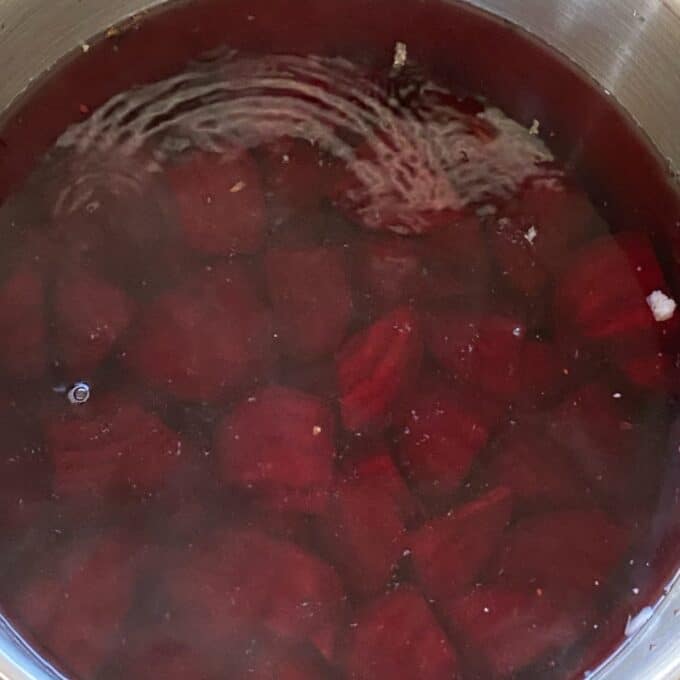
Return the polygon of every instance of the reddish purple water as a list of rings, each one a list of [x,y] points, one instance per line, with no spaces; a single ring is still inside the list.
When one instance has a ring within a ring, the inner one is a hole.
[[[73,678],[439,679],[570,678],[594,667],[622,640],[626,619],[656,598],[676,563],[678,339],[677,272],[679,201],[664,168],[609,100],[542,47],[482,15],[441,3],[333,2],[229,2],[203,0],[121,26],[45,79],[5,122],[0,149],[0,222],[6,246],[0,260],[0,425],[2,433],[0,601],[9,620],[56,666]]]

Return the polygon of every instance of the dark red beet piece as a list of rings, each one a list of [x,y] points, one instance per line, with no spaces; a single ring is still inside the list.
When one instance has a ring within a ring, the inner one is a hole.
[[[295,390],[277,386],[271,386],[260,390],[240,404],[219,423],[215,435],[215,449],[219,462],[223,483],[236,485],[268,497],[275,503],[283,503],[286,496],[292,497],[288,509],[315,510],[326,502],[333,475],[334,441],[334,419],[330,410],[320,399]]]
[[[519,196],[504,207],[491,230],[491,245],[501,272],[519,292],[529,295],[540,294],[553,275],[562,268],[573,249],[588,236],[601,231],[602,223],[585,194],[577,189],[565,187],[556,180],[530,184]]]
[[[48,454],[54,465],[54,492],[60,496],[77,497],[109,497],[121,494],[139,496],[159,490],[168,484],[173,475],[190,455],[179,435],[169,428],[155,415],[148,412],[138,403],[114,396],[99,396],[76,410],[48,420],[45,426],[45,438]]]
[[[314,654],[315,650],[301,646],[290,649],[270,645],[267,649],[260,651],[253,656],[235,676],[234,680],[320,680],[332,677],[328,669],[318,657],[318,653]]]
[[[551,413],[548,430],[555,440],[569,451],[587,481],[603,496],[625,504],[630,503],[634,482],[635,445],[637,437],[635,427],[630,421],[629,409],[623,393],[603,383],[589,383],[567,395]]]
[[[354,478],[340,480],[335,488],[329,508],[321,524],[321,532],[326,551],[343,576],[351,591],[361,596],[365,596],[382,591],[389,582],[392,571],[401,557],[404,549],[405,531],[401,508],[390,486],[392,479],[383,480],[380,476],[362,475],[360,470]]]
[[[378,231],[389,231],[400,235],[415,236],[432,233],[453,223],[459,218],[461,211],[461,202],[448,177],[436,158],[427,158],[423,149],[416,145],[407,147],[403,143],[396,155],[388,145],[378,141],[373,148],[367,142],[357,149],[355,157],[339,175],[337,181],[331,192],[335,205],[350,219],[367,229]]]
[[[659,343],[666,334],[676,335],[679,318],[675,315],[667,320],[656,321],[647,298],[656,290],[671,296],[648,237],[640,232],[624,232],[618,235],[602,237],[585,246],[563,272],[556,291],[555,306],[556,319],[566,330],[592,342],[607,343],[607,348],[616,343],[646,338],[649,351],[658,351]]]
[[[569,362],[564,359],[555,344],[533,340],[527,340],[523,345],[519,362],[519,391],[515,398],[523,405],[540,407],[553,402],[568,388],[570,376]]]
[[[322,155],[312,144],[303,139],[280,138],[260,149],[263,183],[271,220],[275,222],[280,221],[315,210],[319,205],[324,196],[328,194],[333,177],[333,166],[330,160]]]
[[[451,680],[459,677],[457,655],[422,596],[407,586],[381,597],[359,612],[351,629],[346,668],[348,677],[354,680],[383,680],[387,678],[398,680]]]
[[[524,325],[518,320],[497,315],[480,316],[448,311],[431,315],[428,320],[427,347],[440,365],[447,369],[457,380],[471,383],[490,394],[508,398],[514,397],[520,389],[520,364],[525,332]]]
[[[481,673],[478,677],[513,677],[525,668],[541,660],[552,653],[562,653],[582,636],[589,632],[588,620],[584,620],[583,612],[553,602],[539,590],[528,588],[512,588],[496,585],[475,588],[467,595],[452,601],[441,608],[456,639],[461,642],[461,651]]]
[[[346,429],[354,432],[381,429],[389,424],[391,409],[406,387],[418,374],[423,351],[423,347],[417,318],[413,311],[406,307],[400,307],[349,339],[342,347],[336,360],[342,420]]]
[[[594,500],[587,484],[578,473],[571,454],[539,429],[525,426],[510,428],[494,442],[494,454],[485,471],[485,477],[491,484],[502,485],[510,488],[513,494],[513,501],[516,511],[531,512],[548,508],[577,507],[590,504]]]
[[[120,670],[115,677],[126,678],[126,680],[145,680],[151,671],[157,677],[166,680],[186,680],[190,677],[194,680],[223,680],[224,676],[220,669],[211,668],[214,664],[207,662],[204,655],[188,646],[178,641],[162,639],[156,642],[152,641]]]
[[[240,639],[258,629],[293,642],[311,640],[327,658],[332,657],[335,631],[342,615],[344,595],[339,579],[333,568],[293,544],[271,538],[257,531],[239,530],[221,530],[172,558],[165,572],[164,583],[172,607],[201,639],[224,643]]]
[[[45,294],[43,278],[39,269],[30,265],[19,265],[0,286],[0,368],[8,377],[16,379],[33,379],[41,377],[47,367],[47,325],[45,316],[44,299]]]
[[[269,296],[273,306],[278,332],[286,354],[297,360],[312,360],[320,358],[336,350],[345,336],[352,314],[352,296],[345,270],[344,256],[341,251],[321,248],[302,250],[275,250],[267,252],[265,259]]]
[[[402,403],[397,421],[398,456],[406,474],[423,498],[434,496],[441,497],[455,491],[467,476],[475,458],[488,439],[487,415],[481,402],[476,402],[471,396],[443,385],[425,383],[419,386]]]
[[[48,563],[45,573],[38,576],[13,596],[10,607],[51,654],[62,662],[78,677],[90,678],[123,638],[122,626],[124,617],[132,604],[138,558],[134,545],[127,537],[120,535],[106,535],[101,538],[72,549],[59,559]]]
[[[463,592],[481,572],[498,549],[501,537],[510,519],[512,508],[512,495],[506,487],[498,487],[473,501],[452,509],[447,515],[427,522],[417,530],[409,533],[406,541],[415,573],[426,597],[432,600],[440,600]]]
[[[133,311],[133,303],[121,289],[82,270],[68,272],[56,282],[54,297],[54,316],[56,327],[56,338],[59,360],[74,377],[83,377],[94,371],[111,350],[118,339],[131,322]]]
[[[573,596],[587,600],[597,597],[600,585],[604,584],[622,558],[629,545],[629,537],[626,529],[612,521],[604,512],[594,509],[579,509],[558,511],[521,520],[507,533],[501,553],[501,570],[505,578],[525,586],[534,586],[542,588],[550,598],[569,598]]]
[[[417,518],[421,512],[420,504],[417,498],[412,495],[394,462],[389,447],[383,442],[370,441],[366,446],[363,455],[345,464],[348,477],[365,481],[384,489],[392,498],[399,509],[400,514],[405,523],[409,523]]]
[[[167,179],[172,188],[187,242],[192,248],[209,255],[228,255],[234,253],[253,253],[259,250],[264,240],[265,212],[264,199],[257,166],[247,151],[234,149],[221,156],[216,154],[195,154],[168,168]]]
[[[168,392],[182,399],[215,400],[243,386],[273,362],[273,331],[271,313],[260,300],[249,272],[243,265],[219,263],[191,277],[177,288],[158,297],[142,312],[140,323],[124,357],[126,363],[150,387]]]

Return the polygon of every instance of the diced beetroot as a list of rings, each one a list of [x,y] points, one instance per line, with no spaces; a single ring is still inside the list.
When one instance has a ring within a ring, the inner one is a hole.
[[[384,428],[388,425],[391,409],[406,387],[418,374],[423,351],[423,346],[417,318],[413,311],[406,307],[400,307],[351,338],[343,345],[336,359],[341,411],[344,427],[354,432]]]
[[[459,282],[466,294],[488,290],[490,283],[490,260],[487,245],[479,219],[473,214],[463,215],[447,226],[434,232],[424,245],[427,256],[427,268],[432,270],[429,276],[431,283],[442,282],[442,272],[447,269],[455,271]],[[430,291],[429,299],[437,299],[436,291]]]
[[[524,325],[518,320],[496,315],[480,316],[450,311],[432,314],[428,320],[427,346],[433,357],[459,381],[472,383],[491,394],[509,398],[517,394],[521,386],[520,364],[525,332]]]
[[[414,236],[432,233],[456,221],[460,215],[462,202],[437,158],[428,157],[426,150],[417,144],[405,144],[407,137],[394,142],[400,150],[395,155],[393,147],[376,138],[373,145],[366,143],[357,150],[354,158],[343,171],[338,173],[338,179],[331,192],[336,206],[349,218],[369,230],[388,231],[401,235]]]
[[[124,536],[111,535],[81,546],[68,552],[57,561],[49,561],[45,575],[39,576],[14,595],[11,609],[17,613],[18,620],[27,624],[31,632],[50,653],[78,677],[94,677],[96,669],[108,656],[122,637],[122,622],[132,603],[134,582],[138,565],[133,543]]]
[[[656,291],[671,296],[649,238],[641,232],[625,232],[613,237],[602,237],[585,246],[564,271],[559,283],[555,300],[555,315],[567,332],[572,332],[587,340],[603,343],[613,343],[647,337],[651,351],[658,351],[657,339],[668,333],[675,335],[678,324],[677,314],[665,321],[656,321],[646,297]]]
[[[558,184],[556,180],[551,183],[535,183],[528,186],[517,199],[510,202],[501,212],[491,232],[492,249],[502,273],[518,291],[527,295],[538,295],[553,275],[561,269],[573,248],[587,237],[599,231],[602,223],[585,194],[579,190]]]
[[[630,354],[616,352],[618,366],[621,372],[633,386],[646,390],[663,391],[676,389],[679,383],[678,376],[678,366],[667,353],[652,351]]]
[[[45,315],[45,294],[43,278],[38,268],[28,265],[19,265],[0,286],[0,368],[8,377],[18,379],[32,379],[40,377],[47,369],[47,325]]]
[[[562,602],[556,603],[538,589],[512,588],[496,585],[474,588],[469,594],[453,601],[443,608],[445,616],[457,640],[462,642],[461,652],[472,660],[482,673],[479,677],[491,676],[500,678],[513,677],[525,668],[543,659],[553,653],[561,653],[588,632],[587,624],[581,611],[568,607]]]
[[[359,283],[370,303],[371,308],[388,311],[401,304],[407,304],[419,298],[422,291],[424,266],[421,256],[422,252],[413,241],[408,241],[394,237],[373,237],[360,243],[356,266]]]
[[[298,647],[292,649],[272,647],[261,651],[248,661],[236,676],[235,680],[319,680],[330,677],[329,671],[314,652],[313,648]]]
[[[359,283],[369,301],[371,310],[389,310],[400,304],[416,302],[433,302],[478,294],[481,290],[488,291],[488,261],[485,244],[478,221],[473,216],[456,220],[445,228],[438,230],[429,238],[416,242],[394,236],[378,236],[372,235],[361,242],[357,257],[357,273]]]
[[[434,496],[443,497],[456,490],[468,474],[475,458],[488,439],[488,427],[485,413],[473,399],[444,385],[430,384],[426,382],[418,387],[411,396],[404,400],[397,423],[399,429],[397,434],[398,454],[407,477],[411,479],[422,497]]]
[[[271,313],[260,300],[248,270],[239,264],[214,264],[174,289],[154,300],[144,312],[124,358],[133,371],[152,388],[164,390],[182,399],[207,400],[217,399],[243,386],[273,361]]]
[[[515,509],[530,512],[547,508],[578,507],[593,501],[586,483],[578,474],[571,455],[556,442],[545,435],[538,429],[527,427],[519,427],[510,429],[494,442],[494,454],[485,471],[485,478],[491,485],[501,485],[511,488]]]
[[[164,680],[186,680],[190,678],[194,680],[221,680],[224,676],[220,669],[211,668],[214,664],[207,662],[204,655],[179,641],[162,639],[156,642],[153,641],[134,658],[128,662],[117,676],[129,680],[146,680],[152,668],[155,676]]]
[[[622,558],[629,545],[629,537],[625,528],[613,522],[604,512],[594,509],[563,510],[523,519],[508,532],[501,553],[501,570],[505,578],[522,585],[541,587],[551,598],[576,596],[588,599],[596,597],[600,585],[606,581]]]
[[[402,555],[405,530],[400,507],[390,488],[383,485],[379,477],[358,476],[354,478],[340,480],[336,487],[330,506],[321,524],[321,534],[328,555],[343,576],[351,591],[362,596],[380,592],[388,584],[392,571]]]
[[[384,442],[370,442],[367,447],[368,454],[361,456],[344,467],[348,470],[348,476],[360,480],[364,480],[383,489],[392,497],[398,508],[403,521],[407,524],[416,518],[422,512],[417,498],[413,496],[404,481],[392,458],[390,450]]]
[[[189,454],[179,435],[167,427],[157,416],[145,411],[140,404],[113,396],[102,396],[61,416],[50,419],[44,428],[48,454],[54,465],[54,492],[60,496],[79,497],[104,497],[121,494],[143,495],[161,489],[179,468]]]
[[[562,394],[568,385],[570,370],[566,361],[553,343],[543,342],[535,340],[528,340],[523,344],[519,364],[519,391],[516,398],[524,405],[535,406],[541,406],[552,402]]]
[[[559,406],[552,411],[549,423],[549,432],[557,442],[569,451],[588,482],[606,497],[626,503],[630,500],[629,495],[634,483],[634,448],[636,437],[634,427],[630,421],[624,394],[601,383],[589,383],[566,396]]]
[[[474,581],[497,550],[502,535],[510,519],[512,508],[512,495],[507,487],[498,487],[475,500],[452,510],[445,516],[429,521],[416,531],[410,532],[407,541],[413,567],[425,595],[432,600],[438,600],[458,594]]]
[[[322,631],[334,631],[342,613],[344,596],[338,576],[331,567],[293,544],[273,539],[257,531],[237,530],[221,530],[174,557],[165,572],[164,583],[173,609],[200,639],[225,642],[232,641],[259,629],[289,641],[317,640]],[[328,655],[333,655],[333,641],[324,633],[324,649],[319,650]]]
[[[345,270],[344,258],[341,251],[322,248],[303,250],[270,250],[264,258],[270,298],[272,302],[279,335],[287,355],[298,360],[315,360],[336,350],[345,336],[352,314],[352,297]]]
[[[234,253],[253,253],[259,250],[264,241],[265,213],[264,199],[257,166],[247,151],[234,149],[222,156],[215,154],[195,154],[168,168],[167,179],[172,188],[187,242],[192,247],[208,255],[228,255]]]
[[[42,506],[49,498],[51,487],[49,472],[49,464],[42,451],[40,435],[34,428],[23,428],[17,425],[18,414],[10,408],[0,410],[0,439],[2,446],[0,453],[0,526],[6,533],[12,530],[24,531],[32,525],[41,512]]]
[[[261,149],[261,164],[265,194],[273,222],[286,220],[294,215],[299,215],[316,209],[324,196],[328,193],[333,174],[331,161],[326,158],[308,140],[288,138],[279,139]]]
[[[271,386],[260,390],[240,404],[219,423],[215,435],[215,450],[218,457],[223,482],[233,484],[280,501],[288,496],[297,501],[290,509],[303,509],[307,501],[313,510],[319,500],[325,501],[333,477],[334,441],[334,418],[328,407],[319,399],[298,391],[278,386]]]
[[[120,283],[136,285],[149,279],[151,261],[157,263],[160,254],[175,243],[179,229],[177,221],[169,209],[168,190],[156,172],[148,172],[150,158],[143,153],[131,155],[113,152],[104,156],[90,153],[72,155],[67,166],[57,174],[61,185],[53,198],[55,215],[50,227],[50,236],[57,247],[56,255],[61,267],[67,268],[88,265],[99,275]]]
[[[352,626],[346,666],[348,678],[355,680],[448,680],[459,677],[457,655],[422,596],[412,589],[404,587],[390,594],[380,597],[360,612]]]
[[[75,377],[84,376],[95,370],[99,364],[108,354],[120,336],[128,326],[133,314],[133,303],[121,289],[82,270],[68,272],[56,282],[54,297],[54,312],[59,360]]]

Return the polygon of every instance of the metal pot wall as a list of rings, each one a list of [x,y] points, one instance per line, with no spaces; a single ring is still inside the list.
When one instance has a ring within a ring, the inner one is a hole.
[[[672,169],[680,169],[680,127],[677,123],[680,109],[680,0],[466,0],[472,4],[523,28],[562,53],[585,71],[618,101],[643,130]],[[0,85],[0,112],[6,109],[32,81],[74,48],[132,14],[165,4],[166,0],[0,0],[0,64],[4,65]],[[674,616],[680,608],[680,580],[669,586],[653,612],[644,610],[639,621],[652,617],[592,676],[590,680],[676,680],[680,675],[680,616]],[[8,624],[0,620],[0,677],[10,680],[34,680],[61,677],[47,667],[18,639]]]

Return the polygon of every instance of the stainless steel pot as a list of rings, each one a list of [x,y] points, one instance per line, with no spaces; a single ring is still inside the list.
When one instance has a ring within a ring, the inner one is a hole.
[[[616,99],[638,124],[667,162],[671,170],[680,169],[680,6],[680,0],[466,0],[472,4],[521,27],[561,52],[584,70]],[[6,109],[32,81],[77,46],[131,15],[164,4],[167,0],[0,0],[0,64],[4,65],[0,84],[0,112]],[[641,624],[612,658],[595,671],[591,680],[677,680],[680,676],[680,602],[680,580],[676,578],[653,609],[645,609],[633,623]],[[7,623],[0,620],[0,677],[9,680],[36,680],[60,677],[54,670],[45,666],[15,634]]]

